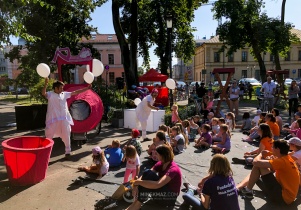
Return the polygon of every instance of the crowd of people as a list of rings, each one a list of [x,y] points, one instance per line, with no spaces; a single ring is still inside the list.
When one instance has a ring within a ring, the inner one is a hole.
[[[97,178],[100,179],[107,174],[111,167],[115,167],[125,163],[126,167],[123,182],[134,180],[133,195],[136,199],[127,209],[140,209],[143,202],[150,197],[154,200],[159,200],[162,206],[174,205],[182,186],[182,172],[174,159],[174,155],[180,155],[185,152],[187,148],[192,146],[201,150],[211,149],[215,154],[211,161],[207,176],[202,179],[196,187],[188,183],[184,183],[185,190],[183,206],[192,206],[196,209],[226,209],[233,210],[239,209],[238,198],[239,193],[247,198],[252,198],[255,183],[261,182],[264,190],[271,201],[283,205],[289,205],[295,200],[300,186],[301,156],[301,105],[297,105],[297,109],[294,120],[291,125],[284,125],[279,110],[273,107],[269,113],[258,110],[252,120],[249,111],[243,114],[243,121],[242,125],[236,125],[237,113],[229,112],[223,117],[217,118],[212,110],[213,104],[209,94],[205,92],[202,103],[202,116],[197,115],[184,119],[180,118],[177,104],[172,105],[172,120],[171,125],[161,125],[147,151],[150,160],[153,165],[150,170],[140,171],[140,157],[143,150],[139,139],[140,133],[136,128],[132,129],[130,138],[126,144],[122,146],[119,140],[115,140],[103,150],[98,145],[92,149],[92,164],[88,166],[80,166],[78,170],[97,174]],[[48,116],[49,121],[46,130],[51,139],[55,134],[65,135],[65,128],[71,125],[69,116],[65,106],[66,99],[72,95],[85,91],[91,86],[71,93],[62,92],[63,83],[54,83],[54,91],[46,93],[48,81],[46,78],[42,93],[49,101],[50,110]],[[252,172],[243,180],[235,180],[239,184],[235,184],[229,161],[224,154],[231,151],[231,140],[233,136],[232,131],[238,128],[248,136],[242,141],[259,141],[259,148],[245,153],[243,157],[248,165],[252,165]],[[141,124],[145,123],[151,109],[158,109],[153,104],[157,95],[157,90],[153,89],[152,93],[144,98],[137,109],[137,117]],[[237,99],[239,92],[234,81],[230,89],[230,99]],[[70,137],[66,136],[63,140],[66,146],[66,155],[70,154]],[[261,88],[268,96],[273,90],[268,83]],[[143,140],[147,140],[145,128],[143,124],[142,131]],[[236,100],[231,100],[234,108]],[[282,136],[287,140],[279,140]],[[64,113],[57,111],[61,109]]]

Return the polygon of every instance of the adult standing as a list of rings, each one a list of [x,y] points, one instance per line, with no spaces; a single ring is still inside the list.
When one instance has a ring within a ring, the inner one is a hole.
[[[143,202],[149,199],[149,194],[152,200],[160,202],[162,207],[174,205],[178,196],[180,192],[181,185],[182,179],[182,174],[180,169],[178,165],[173,161],[174,155],[172,151],[168,145],[160,145],[156,148],[157,156],[159,161],[149,170],[145,171],[142,176],[134,182],[134,186],[133,193],[138,195],[137,199],[126,209],[129,210],[135,210],[140,209]]]
[[[293,113],[297,112],[298,100],[299,86],[298,88],[297,84],[295,80],[292,80],[291,84],[288,90],[289,100],[289,117],[291,117],[291,113],[293,112]]]
[[[159,108],[154,106],[153,105],[157,96],[158,96],[158,90],[154,88],[151,93],[151,94],[143,98],[143,99],[136,109],[136,116],[141,125],[142,135],[143,140],[148,140],[148,138],[146,138],[146,134],[147,120],[150,114],[152,109],[157,110],[159,110]]]
[[[230,104],[230,112],[233,112],[233,109],[235,109],[235,116],[238,117],[238,113],[239,97],[240,89],[237,85],[237,81],[233,81],[232,84],[233,85],[229,88]]]
[[[60,81],[54,82],[52,87],[54,91],[45,92],[50,78],[45,78],[45,84],[42,90],[42,94],[48,101],[46,120],[45,125],[46,123],[45,134],[46,138],[50,138],[51,139],[55,137],[60,137],[65,145],[65,157],[68,158],[71,152],[70,136],[71,130],[71,125],[74,124],[71,116],[69,112],[67,103],[67,99],[74,95],[76,95],[90,89],[91,85],[85,88],[71,92],[67,92],[63,91],[64,83]]]
[[[200,98],[204,98],[202,97],[207,94],[207,89],[205,87],[205,83],[203,82],[201,82],[201,86],[197,89],[196,89],[198,97]]]
[[[273,109],[274,105],[274,95],[276,91],[276,85],[273,81],[272,83],[272,79],[271,77],[267,77],[267,82],[266,82],[262,85],[261,92],[265,93],[264,94],[264,100],[267,100],[268,102],[268,111],[271,111]]]

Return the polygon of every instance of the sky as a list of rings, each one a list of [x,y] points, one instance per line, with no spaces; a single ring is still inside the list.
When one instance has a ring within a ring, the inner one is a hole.
[[[195,39],[201,39],[205,36],[208,40],[213,34],[214,36],[217,26],[217,20],[213,20],[213,13],[211,12],[212,6],[210,5],[205,5],[198,8],[195,12],[195,18],[191,25],[191,26],[196,28],[194,35]],[[98,29],[98,33],[105,34],[115,34],[113,26],[112,18],[111,5],[111,0],[108,1],[108,2],[97,8],[91,16],[93,20],[89,23]],[[285,22],[290,22],[294,24],[296,29],[301,29],[301,23],[300,19],[301,17],[300,12],[301,4],[301,0],[290,0],[286,2],[286,7]],[[267,13],[269,17],[280,17],[281,13],[281,8],[282,0],[265,0],[265,8],[261,9]],[[156,68],[159,60],[159,58],[153,54],[153,47],[150,50],[151,61],[150,66],[152,68]],[[138,58],[138,66],[142,66],[142,58]],[[174,56],[173,59],[173,65],[176,64],[177,60]],[[13,39],[13,44],[17,44],[17,39]],[[208,2],[214,2],[213,0]]]

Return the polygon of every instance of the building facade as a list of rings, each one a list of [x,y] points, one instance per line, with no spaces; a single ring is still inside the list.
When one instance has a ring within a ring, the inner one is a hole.
[[[219,51],[222,46],[222,42],[219,40],[219,36],[215,36],[207,40],[198,47],[196,48],[194,60],[194,75],[195,81],[204,81],[207,83],[214,80],[213,74],[211,74],[214,68],[235,68],[235,73],[232,79],[251,78],[253,77],[260,81],[260,72],[258,63],[250,53],[250,48],[241,49],[229,56],[226,56],[226,52],[221,54]],[[297,43],[293,43],[291,46],[286,58],[280,58],[282,70],[289,70],[289,75],[286,77],[293,78],[301,78],[301,42]],[[262,54],[263,59],[267,70],[275,70],[274,56],[267,52]],[[301,40],[301,30],[293,29],[292,28],[292,32],[298,36]],[[226,80],[228,75],[221,75],[221,80]]]

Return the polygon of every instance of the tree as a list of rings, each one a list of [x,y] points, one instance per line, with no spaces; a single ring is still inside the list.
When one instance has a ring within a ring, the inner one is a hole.
[[[22,73],[18,77],[18,79],[22,85],[29,88],[37,83],[39,79],[38,75],[35,72],[36,66],[40,63],[44,63],[49,64],[53,56],[57,46],[65,47],[69,47],[72,54],[77,54],[82,47],[78,43],[82,37],[89,37],[92,32],[97,30],[88,24],[89,20],[91,20],[90,13],[93,12],[96,7],[102,4],[105,0],[88,0],[74,1],[70,0],[66,1],[54,0],[47,0],[42,4],[43,1],[27,1],[30,3],[23,3],[23,0],[20,0],[21,3],[19,8],[10,9],[7,13],[11,12],[10,16],[14,17],[14,13],[18,17],[15,22],[18,26],[14,27],[18,32],[18,27],[22,27],[22,34],[19,34],[19,36],[27,40],[26,46],[18,46],[6,55],[11,60],[16,59],[20,60],[21,64],[19,68],[22,69]],[[27,54],[21,57],[19,51],[26,48]],[[92,54],[96,55],[97,51],[90,45],[86,46],[92,49]],[[19,17],[17,13],[22,10],[23,17]],[[72,68],[74,66],[64,66],[64,69]],[[50,65],[53,71],[57,66]],[[64,77],[66,81],[69,78]],[[11,1],[5,0],[6,3]],[[49,5],[46,8],[45,4]],[[40,2],[38,4],[33,2]],[[17,35],[17,33],[12,35]]]
[[[193,20],[194,16],[194,10],[197,9],[202,2],[207,2],[207,0],[161,0],[155,1],[149,0],[139,1],[135,0],[129,1],[112,0],[112,8],[114,28],[121,48],[125,73],[128,87],[138,83],[138,79],[135,78],[137,70],[136,66],[137,52],[143,57],[145,66],[149,69],[149,48],[153,45],[157,45],[155,53],[160,59],[160,69],[162,73],[167,75],[167,73],[170,51],[168,45],[170,41],[172,42],[172,51],[175,51],[176,55],[181,58],[186,62],[189,61],[194,53],[195,46],[192,33],[195,29],[191,28],[190,24]],[[171,41],[167,35],[166,16],[170,14],[173,18],[173,24],[172,39]],[[122,7],[121,14],[118,12]],[[129,43],[131,48],[129,51]]]
[[[252,48],[251,52],[259,64],[261,80],[264,81],[266,77],[266,70],[263,58],[262,57],[262,53],[269,51],[279,50],[279,52],[285,54],[295,37],[291,33],[292,26],[288,23],[282,28],[278,19],[270,18],[264,13],[261,14],[261,8],[263,5],[263,0],[257,0],[242,1],[234,0],[219,0],[214,5],[213,12],[214,10],[214,17],[217,19],[224,17],[227,19],[223,24],[218,27],[219,38],[224,44],[221,50],[227,50],[227,55],[231,54],[239,49],[242,49],[246,47],[250,47]]]

